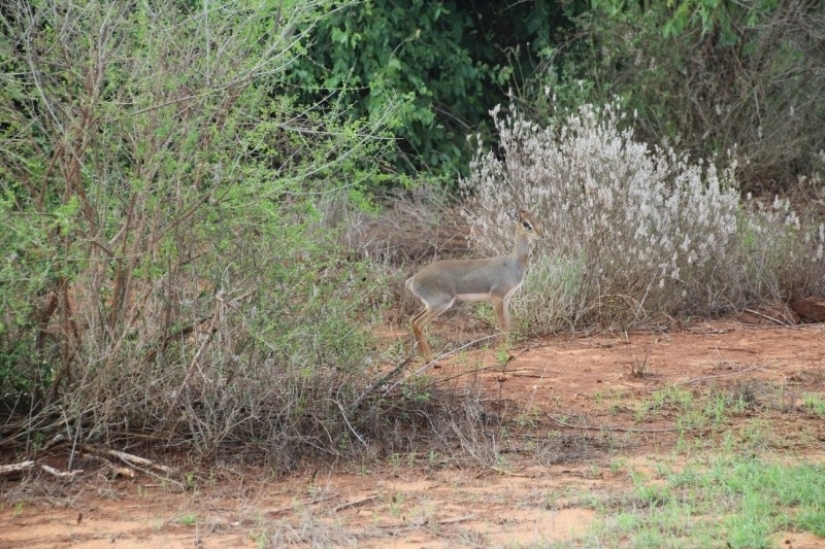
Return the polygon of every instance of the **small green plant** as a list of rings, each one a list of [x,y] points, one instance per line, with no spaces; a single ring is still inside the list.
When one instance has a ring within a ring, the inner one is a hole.
[[[20,501],[20,502],[15,503],[13,513],[14,516],[17,517],[21,516],[23,512],[25,506],[24,502]]]
[[[757,417],[746,422],[744,426],[741,430],[741,443],[747,448],[752,451],[764,450],[776,436],[781,436],[781,433],[775,433],[773,428],[769,422],[761,418]]]
[[[825,417],[825,397],[820,393],[803,393],[801,398],[803,407],[810,412],[821,417]]]
[[[649,398],[636,409],[636,419],[640,421],[651,414],[659,414],[665,412],[676,412],[680,414],[687,414],[692,413],[691,405],[694,399],[693,394],[689,391],[675,386],[669,385],[652,393]]]
[[[510,460],[508,460],[506,456],[501,453],[497,452],[494,455],[494,467],[500,470],[508,472],[512,471],[512,464]],[[502,433],[502,437],[506,438],[506,434]]]
[[[188,514],[181,517],[178,522],[184,526],[192,526],[196,524],[197,520],[197,515],[192,514]]]
[[[618,458],[611,460],[609,467],[612,474],[616,474],[617,473],[626,466],[626,460],[623,458]]]
[[[516,423],[521,427],[533,428],[537,425],[539,420],[543,415],[541,408],[537,406],[532,406],[518,413],[515,417]]]
[[[682,410],[691,407],[694,399],[691,391],[674,386],[667,386],[666,388],[653,392],[651,406],[655,410],[669,409]]]
[[[187,472],[185,475],[185,486],[186,490],[196,492],[198,487],[196,476],[195,472]]]
[[[267,549],[269,546],[269,541],[267,533],[265,531],[257,532],[252,531],[249,535],[249,538],[255,545],[258,549]]]
[[[509,348],[509,344],[506,342],[502,342],[497,346],[496,353],[496,360],[499,365],[504,366],[508,363],[510,359]]]
[[[392,496],[389,505],[389,512],[395,519],[400,517],[405,498],[404,494],[400,492],[395,492]]]
[[[423,504],[414,506],[409,512],[409,520],[412,525],[417,526],[430,525],[431,531],[435,534],[439,534],[439,526],[438,522],[432,520],[437,513],[436,506],[431,502],[426,502]]]
[[[401,454],[397,453],[392,453],[390,457],[390,461],[393,472],[396,473],[399,471],[402,462],[402,458]]]
[[[430,401],[432,397],[432,390],[433,378],[428,375],[419,375],[409,380],[405,383],[401,385],[402,392],[406,398],[413,402],[424,404]]]

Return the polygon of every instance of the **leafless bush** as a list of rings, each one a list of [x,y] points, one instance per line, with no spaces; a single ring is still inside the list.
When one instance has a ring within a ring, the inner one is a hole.
[[[793,288],[823,288],[822,264],[825,239],[822,226],[803,226],[787,201],[777,200],[769,206],[745,207],[739,198],[732,159],[720,172],[713,162],[693,161],[667,147],[650,148],[634,138],[632,130],[622,129],[625,115],[615,103],[601,108],[586,106],[557,125],[542,128],[514,110],[502,117],[498,108],[492,113],[500,136],[500,156],[480,148],[463,187],[474,198],[466,214],[473,227],[472,237],[481,249],[501,251],[511,239],[511,225],[506,216],[516,207],[533,208],[544,225],[545,238],[519,301],[526,310],[518,314],[535,332],[599,322],[624,326],[662,314],[711,314],[755,300],[788,297]]]
[[[388,199],[389,204],[377,212],[356,212],[347,219],[347,227],[342,235],[343,243],[347,248],[355,251],[356,255],[374,261],[400,265],[418,264],[451,257],[457,257],[469,252],[468,226],[445,189],[429,184],[424,184],[411,191]]]

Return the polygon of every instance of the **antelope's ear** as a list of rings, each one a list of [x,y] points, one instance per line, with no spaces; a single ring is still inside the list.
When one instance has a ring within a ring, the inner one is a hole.
[[[523,220],[528,219],[531,217],[531,213],[526,209],[523,208],[518,211],[518,213],[517,217],[518,221],[525,221]]]

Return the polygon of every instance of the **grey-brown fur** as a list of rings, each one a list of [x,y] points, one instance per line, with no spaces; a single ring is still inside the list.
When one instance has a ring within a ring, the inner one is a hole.
[[[486,259],[437,261],[429,265],[407,280],[406,287],[423,302],[424,309],[412,318],[411,324],[421,352],[428,361],[432,361],[432,354],[423,332],[427,324],[450,308],[456,300],[465,301],[489,301],[493,304],[501,330],[507,336],[510,328],[509,300],[522,284],[528,267],[530,242],[541,237],[541,231],[532,219],[529,212],[522,210],[518,215],[514,245],[511,254]]]

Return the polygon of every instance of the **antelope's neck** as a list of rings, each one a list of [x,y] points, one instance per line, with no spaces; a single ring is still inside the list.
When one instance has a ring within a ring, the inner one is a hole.
[[[516,237],[512,254],[519,262],[522,266],[526,267],[529,261],[530,247],[530,239],[521,236]]]

